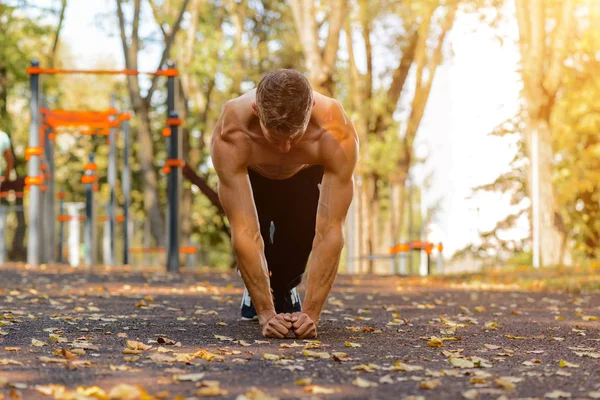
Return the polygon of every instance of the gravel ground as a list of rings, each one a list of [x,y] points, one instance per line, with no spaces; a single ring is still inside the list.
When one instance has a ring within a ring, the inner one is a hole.
[[[426,280],[384,276],[338,277],[319,324],[318,341],[263,339],[257,322],[239,321],[239,308],[243,286],[237,274],[202,271],[171,275],[149,269],[99,268],[90,270],[61,267],[27,268],[18,264],[0,267],[0,399],[190,399],[214,395],[232,399],[307,398],[340,399],[500,399],[551,398],[600,399],[600,295],[551,292],[526,292],[499,288],[481,289],[432,284]]]

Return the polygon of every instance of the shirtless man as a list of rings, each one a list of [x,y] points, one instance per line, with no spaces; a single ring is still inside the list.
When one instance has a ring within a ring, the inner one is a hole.
[[[283,338],[292,330],[297,338],[314,338],[317,334],[317,324],[324,304],[334,282],[344,241],[343,224],[353,196],[353,175],[358,155],[358,135],[339,102],[313,91],[307,79],[296,70],[278,70],[265,76],[254,90],[226,103],[212,135],[211,146],[212,161],[219,178],[219,196],[231,225],[232,244],[246,289],[242,301],[242,318],[249,319],[258,318],[264,337]],[[305,299],[302,305],[296,288],[308,268]]]

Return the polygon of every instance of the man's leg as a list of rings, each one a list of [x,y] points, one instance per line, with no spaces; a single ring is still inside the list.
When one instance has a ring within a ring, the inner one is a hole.
[[[320,192],[319,188],[323,175],[323,166],[313,166],[302,171],[291,178],[281,181],[282,189],[280,195],[274,222],[275,231],[272,252],[271,275],[271,285],[276,298],[286,295],[301,282],[312,247],[315,234],[316,216]]]

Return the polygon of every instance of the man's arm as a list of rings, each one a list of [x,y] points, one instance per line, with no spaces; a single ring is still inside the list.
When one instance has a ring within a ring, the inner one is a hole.
[[[291,327],[291,323],[284,321],[283,317],[273,320],[276,315],[270,289],[270,283],[267,264],[264,252],[264,245],[260,232],[258,218],[253,198],[245,161],[246,145],[242,132],[224,132],[221,119],[213,134],[211,149],[212,161],[219,178],[218,192],[220,200],[230,223],[232,236],[232,244],[240,269],[243,280],[251,296],[252,302],[257,312],[264,336],[284,338]]]
[[[4,158],[6,162],[6,169],[4,173],[4,180],[8,182],[10,175],[10,173],[14,167],[14,157],[12,151],[8,149],[4,151]]]
[[[316,223],[316,232],[308,268],[307,289],[303,306],[303,310],[313,322],[317,322],[326,299],[333,285],[337,272],[340,256],[344,243],[343,226],[353,195],[354,182],[353,175],[358,155],[358,140],[352,124],[343,117],[343,121],[348,121],[343,126],[341,122],[331,129],[333,134],[342,136],[338,146],[327,157],[324,176],[322,181]]]

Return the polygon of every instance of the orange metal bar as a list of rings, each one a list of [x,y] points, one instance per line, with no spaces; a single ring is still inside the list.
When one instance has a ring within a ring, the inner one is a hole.
[[[171,129],[169,128],[164,128],[161,133],[163,137],[167,137],[171,136]]]
[[[165,248],[163,247],[157,247],[155,248],[130,248],[130,253],[160,253],[165,252]],[[179,249],[180,253],[185,254],[193,254],[197,252],[197,249],[193,247],[189,246],[187,247],[182,247]]]
[[[168,118],[167,121],[167,125],[172,126],[178,126],[182,125],[183,122],[182,121],[180,118]]]
[[[85,175],[81,177],[81,182],[84,184],[92,184],[97,182],[97,176],[91,175]]]
[[[33,176],[29,176],[25,177],[25,184],[26,186],[35,185],[42,185],[44,181],[44,180],[43,176],[39,176],[31,177]]]
[[[43,148],[41,147],[26,147],[25,150],[25,158],[28,162],[32,155],[33,156],[39,156],[43,154]]]
[[[9,197],[11,193],[17,198],[23,198],[24,194],[23,192],[18,192],[2,191],[4,192],[0,192],[0,198],[5,198]]]
[[[146,75],[169,76],[178,76],[178,70],[174,69],[168,69],[152,72],[145,72],[127,69],[123,70],[90,70],[68,69],[52,68],[30,67],[27,69],[27,73],[31,75],[36,74],[82,74],[107,75],[139,75],[141,74]]]
[[[97,171],[97,165],[94,163],[88,163],[84,165],[83,169],[86,171]]]

